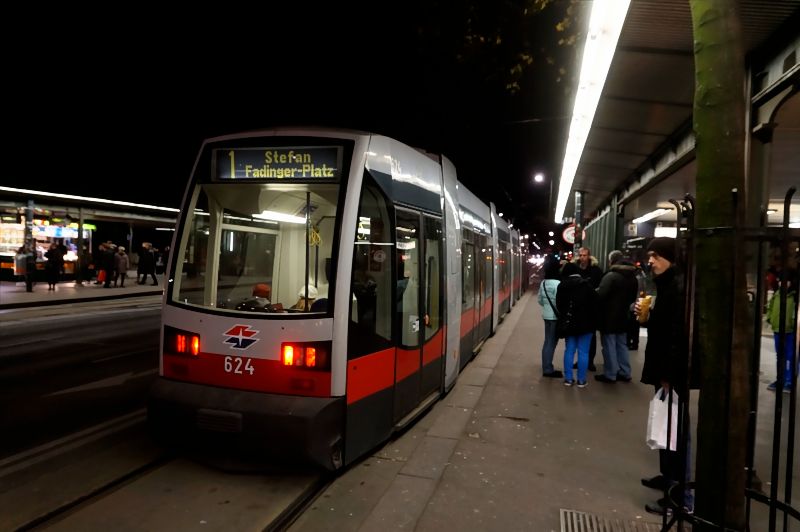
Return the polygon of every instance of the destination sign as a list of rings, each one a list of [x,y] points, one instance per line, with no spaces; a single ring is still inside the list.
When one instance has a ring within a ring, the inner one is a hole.
[[[341,172],[341,158],[342,148],[338,146],[314,146],[310,147],[241,148],[233,149],[216,149],[214,155],[215,173],[216,179],[223,180],[278,179],[301,179],[338,180]]]

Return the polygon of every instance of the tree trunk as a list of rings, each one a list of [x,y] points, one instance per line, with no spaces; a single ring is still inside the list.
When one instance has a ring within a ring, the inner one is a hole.
[[[699,317],[695,352],[699,353],[702,381],[699,403],[696,476],[696,515],[706,521],[735,530],[745,530],[745,463],[748,396],[748,348],[751,331],[746,298],[745,263],[743,239],[732,229],[744,220],[745,81],[744,54],[738,2],[726,0],[690,0],[693,25],[695,69],[694,128],[696,139],[696,225],[698,229],[695,240],[696,288],[695,311]],[[698,525],[696,530],[711,530],[717,527]]]

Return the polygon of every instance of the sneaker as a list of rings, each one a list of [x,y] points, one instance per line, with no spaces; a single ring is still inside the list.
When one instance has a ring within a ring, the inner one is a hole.
[[[775,381],[773,382],[767,386],[767,389],[771,391],[775,391],[777,388],[777,381]]]
[[[555,370],[549,373],[543,373],[542,376],[546,378],[563,378],[563,374],[560,370]]]
[[[619,374],[617,376],[617,381],[627,382],[631,382],[632,381],[632,377],[630,376],[626,376]]]
[[[594,376],[595,380],[600,382],[607,383],[616,383],[616,380],[611,379],[606,376],[603,374],[598,374]]]
[[[577,381],[577,387],[580,388],[584,388],[587,386],[587,382],[585,381]]]
[[[574,382],[573,380],[565,380],[563,384],[565,384],[563,385],[569,387],[573,386]]]

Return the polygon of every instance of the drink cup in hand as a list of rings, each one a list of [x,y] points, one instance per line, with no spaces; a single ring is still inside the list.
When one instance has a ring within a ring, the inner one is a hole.
[[[648,321],[649,317],[649,313],[652,300],[652,296],[647,295],[642,297],[638,298],[636,305],[637,314],[639,323],[644,323]]]

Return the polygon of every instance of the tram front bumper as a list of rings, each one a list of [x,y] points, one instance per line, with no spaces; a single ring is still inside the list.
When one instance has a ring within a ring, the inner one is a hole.
[[[233,452],[274,464],[312,462],[330,471],[342,466],[342,434],[344,423],[345,401],[342,397],[323,398],[283,395],[219,388],[158,378],[152,387],[148,399],[148,423],[158,439],[170,444],[216,452]]]

